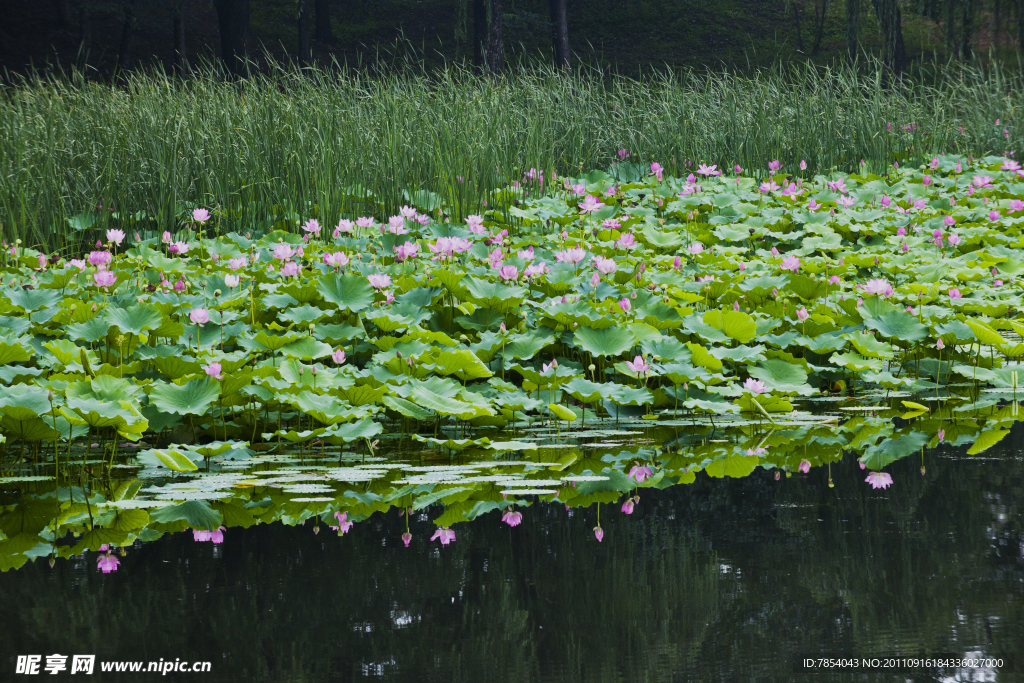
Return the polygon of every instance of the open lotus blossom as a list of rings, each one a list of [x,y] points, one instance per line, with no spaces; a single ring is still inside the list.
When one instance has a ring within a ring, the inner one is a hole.
[[[298,277],[301,272],[301,268],[297,262],[293,261],[286,261],[281,268],[281,274],[285,277]]]
[[[125,235],[124,231],[119,229],[108,229],[106,232],[106,236],[108,241],[113,243],[119,245],[124,241]]]
[[[355,227],[355,223],[352,220],[341,218],[338,224],[335,228],[332,236],[336,238],[344,234],[352,233]]]
[[[354,523],[348,520],[347,512],[336,511],[334,516],[338,523],[338,528],[341,534],[345,534],[353,527]]]
[[[455,541],[456,537],[455,532],[449,528],[445,527],[438,527],[432,536],[430,540],[439,540],[442,546],[446,546]]]
[[[105,574],[113,572],[117,570],[120,564],[120,559],[108,552],[98,557],[97,564],[97,569]]]
[[[544,262],[539,262],[541,263],[528,265],[524,271],[524,275],[529,278],[532,278],[544,274],[547,270]]]
[[[594,527],[594,534],[599,543],[603,541],[604,533],[603,529],[599,526]]]
[[[71,267],[77,268],[79,270],[84,270],[88,267],[86,261],[83,259],[72,259],[68,262]]]
[[[708,166],[703,163],[700,163],[696,172],[697,174],[707,176],[705,177],[716,176],[720,176],[722,172],[717,169],[717,165]]]
[[[420,248],[419,244],[415,242],[406,242],[404,243],[393,247],[393,252],[396,262],[403,262],[409,259],[415,258],[418,255]]]
[[[952,288],[948,290],[948,295],[951,300],[956,300],[962,298],[962,294],[958,288]]]
[[[367,276],[368,283],[375,289],[380,290],[391,286],[391,276],[384,274],[374,273]]]
[[[113,257],[111,253],[106,251],[91,251],[88,256],[88,262],[94,266],[101,269],[111,262]]]
[[[788,197],[796,197],[802,194],[803,190],[799,189],[795,182],[791,182],[782,189],[782,195]]]
[[[948,235],[947,240],[950,246],[956,246],[960,244],[962,240],[961,236],[955,233]]]
[[[574,264],[578,264],[584,260],[587,252],[581,248],[571,248],[555,253],[556,262],[560,262]]]
[[[376,224],[375,218],[371,217],[367,217],[358,217],[355,222],[356,226],[362,229],[371,229],[375,228]]]
[[[617,267],[616,263],[613,259],[597,256],[593,260],[593,264],[598,273],[603,275],[607,275],[615,272]]]
[[[628,473],[628,476],[634,479],[638,484],[643,482],[650,477],[654,475],[650,467],[641,464],[637,461],[632,467]]]
[[[534,259],[535,255],[533,246],[532,245],[527,248],[528,249],[517,251],[517,256],[525,261],[530,261]]]
[[[846,193],[849,191],[845,183],[845,178],[840,177],[837,181],[827,181],[826,183],[829,188],[830,189],[835,192]]]
[[[223,378],[222,365],[218,362],[214,361],[209,364],[202,367],[208,376],[219,379]]]
[[[1024,211],[1024,200],[1014,199],[1009,201],[1008,206],[1009,211],[1014,212]]]
[[[780,186],[773,180],[769,180],[761,183],[758,188],[761,193],[765,194],[779,190]]]
[[[291,258],[295,253],[295,249],[288,244],[283,243],[279,243],[274,246],[273,252],[273,258],[279,260],[286,260]]]
[[[1004,171],[1015,172],[1021,170],[1021,165],[1016,161],[1011,159],[1006,159],[999,168]]]
[[[650,165],[651,174],[655,175],[658,181],[662,181],[663,171],[664,170],[659,163],[655,162]]]
[[[502,514],[502,521],[512,527],[518,526],[522,521],[522,513],[509,508]]]
[[[243,257],[231,258],[228,261],[228,268],[233,271],[236,271],[245,267],[248,262],[246,256],[241,256]]]
[[[856,199],[850,196],[843,196],[836,199],[836,204],[845,208],[849,208],[853,206],[857,203]]]
[[[841,281],[840,277],[837,275],[832,275],[828,280],[829,283],[838,285],[842,282]]]
[[[116,276],[113,272],[105,270],[98,270],[93,276],[93,280],[96,286],[103,288],[107,288],[114,285],[116,282]]]
[[[894,483],[891,476],[889,473],[872,471],[868,473],[865,482],[869,483],[873,489],[886,489]]]
[[[743,384],[743,388],[756,396],[764,393],[766,389],[765,383],[763,381],[748,377]]]
[[[781,161],[777,160],[770,161],[768,166],[770,173],[774,174],[779,172],[782,167]]]
[[[822,207],[822,204],[817,203],[812,197],[808,203],[808,210],[814,211]]]
[[[972,187],[979,189],[989,187],[991,187],[994,179],[990,176],[984,175],[975,175],[972,179]]]
[[[780,266],[783,270],[788,270],[796,273],[799,269],[801,264],[799,258],[795,256],[787,255],[782,260]]]
[[[605,207],[605,205],[600,199],[595,196],[587,194],[584,201],[578,204],[581,214],[585,214],[597,212]]]
[[[338,365],[344,364],[346,357],[345,352],[342,348],[338,348],[333,352],[331,356],[333,361]]]
[[[696,256],[704,252],[704,247],[703,243],[699,242],[694,242],[688,246],[688,250],[691,255]]]
[[[642,374],[648,372],[650,369],[650,365],[645,361],[643,357],[638,355],[634,359],[633,361],[626,361],[626,365],[633,373]]]
[[[1001,217],[1001,213],[997,210],[990,210],[988,217],[990,221],[998,221]]]
[[[505,281],[514,281],[519,277],[518,268],[514,265],[503,265],[499,271],[499,277]]]
[[[747,456],[752,457],[764,455],[768,451],[763,447],[757,447],[759,448],[749,449],[745,452]]]
[[[798,466],[798,470],[803,473],[808,473],[812,464],[806,459],[802,459]]]
[[[192,323],[201,326],[210,321],[210,318],[208,309],[202,308],[193,308],[189,313],[189,317]]]
[[[338,268],[343,268],[349,264],[350,260],[347,254],[343,252],[334,252],[332,253],[325,253],[323,256],[323,260],[326,265]]]
[[[193,210],[193,220],[198,223],[201,224],[205,223],[210,217],[209,211],[204,208],[197,208]]]
[[[224,281],[226,286],[232,289],[238,285],[240,281],[239,275],[229,274],[224,275]]]
[[[313,235],[319,235],[322,230],[322,227],[316,219],[311,218],[303,224],[302,229],[306,232]]]
[[[630,250],[639,246],[639,244],[632,233],[625,233],[615,242],[615,246],[622,249]]]
[[[884,298],[890,297],[894,294],[894,290],[891,284],[886,279],[869,279],[863,286],[863,292],[868,295],[875,295]]]

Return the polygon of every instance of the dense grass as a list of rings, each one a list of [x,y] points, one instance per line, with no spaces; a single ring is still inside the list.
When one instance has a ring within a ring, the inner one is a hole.
[[[893,162],[915,163],[937,151],[981,154],[1012,149],[1018,132],[1009,114],[1024,103],[1024,78],[993,67],[977,68],[954,65],[923,70],[915,80],[889,85],[881,72],[844,69],[777,69],[743,77],[727,73],[656,76],[642,81],[589,71],[566,76],[541,68],[523,69],[496,81],[453,69],[441,73],[370,76],[315,69],[301,73],[283,68],[240,82],[227,82],[208,69],[183,80],[158,74],[132,74],[117,85],[91,83],[80,77],[40,77],[3,90],[0,105],[0,215],[3,236],[58,247],[74,234],[68,219],[103,205],[97,229],[114,222],[141,221],[140,229],[173,229],[188,206],[213,207],[222,227],[263,228],[285,219],[313,217],[332,225],[340,215],[388,212],[406,200],[403,191],[431,190],[458,213],[476,212],[490,189],[515,179],[530,166],[560,173],[608,165],[622,147],[644,162],[658,161],[674,174],[685,170],[685,159],[760,170],[776,157],[788,165],[805,158],[812,170],[852,169],[863,159],[875,170]]]

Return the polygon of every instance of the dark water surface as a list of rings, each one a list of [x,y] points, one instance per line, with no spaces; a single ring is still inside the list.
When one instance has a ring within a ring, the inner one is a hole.
[[[458,540],[446,548],[427,541],[434,527],[427,514],[413,513],[411,547],[400,542],[406,521],[395,512],[375,516],[340,538],[324,527],[268,525],[227,529],[223,545],[194,542],[191,532],[172,534],[129,550],[116,574],[97,573],[93,554],[49,567],[44,557],[0,576],[1,681],[32,679],[258,681],[488,681],[877,680],[1024,680],[1024,629],[1024,466],[1018,429],[982,459],[950,448],[927,452],[923,477],[920,458],[906,458],[891,466],[895,484],[885,492],[870,489],[852,457],[831,466],[836,488],[829,488],[826,467],[776,480],[772,472],[759,469],[743,479],[712,479],[702,472],[694,484],[646,491],[631,517],[610,505],[600,505],[604,542],[595,541],[596,508],[567,510],[562,504],[541,504],[525,509],[523,525],[509,529],[494,513],[455,528]],[[802,652],[850,656],[1002,654],[1008,661],[1001,671],[797,673],[793,659]],[[211,672],[13,676],[17,654],[93,653],[100,660],[209,660]]]

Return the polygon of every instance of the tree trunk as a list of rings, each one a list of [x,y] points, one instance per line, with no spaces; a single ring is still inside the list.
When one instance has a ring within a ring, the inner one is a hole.
[[[315,39],[322,42],[332,42],[333,38],[330,9],[331,4],[330,0],[315,0]]]
[[[1024,0],[1017,0],[1017,32],[1018,50],[1024,49]]]
[[[550,15],[553,31],[552,37],[554,60],[555,67],[567,71],[571,69],[568,37],[566,0],[549,0]]]
[[[967,60],[973,56],[973,50],[972,41],[974,28],[973,24],[974,14],[974,5],[973,0],[960,0],[961,10],[961,32],[960,59]]]
[[[81,49],[84,53],[88,53],[91,48],[91,39],[92,35],[91,14],[89,4],[84,2],[81,8],[81,19],[80,23],[81,39]]]
[[[222,60],[230,72],[237,76],[243,75],[245,71],[244,63],[248,33],[250,10],[249,0],[213,0],[214,5],[217,12],[220,32]]]
[[[473,23],[474,37],[474,55],[473,60],[475,66],[482,70],[484,66],[485,45],[487,41],[487,0],[472,0]]]
[[[812,55],[815,56],[819,53],[821,44],[823,37],[823,29],[825,21],[827,7],[826,0],[821,0],[816,9],[816,27],[815,40],[812,49]]]
[[[902,32],[902,16],[896,0],[873,0],[874,8],[882,30],[883,44],[883,60],[887,68],[894,74],[901,74],[906,68],[906,58],[904,42]]]
[[[802,38],[802,32],[800,22],[801,7],[800,7],[799,3],[794,0],[792,4],[795,23],[795,28],[798,41],[798,50],[801,54],[805,54]]]
[[[504,59],[502,25],[502,0],[489,0],[489,8],[487,41],[485,55],[486,69],[493,74],[501,74],[504,69]]]
[[[311,24],[312,16],[312,0],[298,0],[298,49],[300,62],[305,65],[311,63],[312,57]]]
[[[73,24],[70,0],[56,0],[58,21],[58,27],[63,30],[70,30]]]
[[[174,65],[180,69],[184,67],[187,60],[186,56],[185,35],[185,14],[183,6],[184,0],[176,0],[173,9],[173,30],[174,52]]]
[[[852,63],[857,60],[859,50],[858,35],[858,29],[861,0],[846,0],[846,37],[848,56]]]
[[[134,38],[137,21],[135,11],[135,0],[126,0],[123,4],[124,20],[118,54],[118,68],[122,70],[127,70],[131,68],[131,48]]]

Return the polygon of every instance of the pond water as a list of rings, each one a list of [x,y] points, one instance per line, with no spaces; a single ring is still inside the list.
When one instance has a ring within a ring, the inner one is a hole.
[[[434,508],[373,514],[341,536],[315,517],[225,528],[222,543],[198,542],[193,531],[170,533],[126,548],[116,572],[97,572],[97,552],[87,550],[50,566],[42,556],[0,575],[2,680],[31,680],[30,676],[11,676],[18,655],[95,653],[97,660],[210,661],[212,670],[202,674],[169,672],[165,680],[242,681],[551,681],[788,680],[1022,680],[1022,662],[1012,660],[1024,639],[1024,435],[1018,423],[1004,439],[979,456],[965,455],[965,447],[938,446],[891,464],[892,487],[874,490],[852,456],[810,470],[754,468],[747,476],[714,477],[699,471],[692,484],[637,489],[640,500],[628,516],[619,503],[571,507],[556,501],[522,506],[523,522],[512,529],[495,511],[453,527],[458,538],[446,546],[428,540],[436,528]],[[923,670],[898,674],[860,671],[797,673],[800,656],[1002,656],[1003,668]],[[139,679],[139,675],[102,673],[98,680]],[[408,547],[401,540],[407,526],[413,537]],[[594,538],[599,515],[604,540]]]

